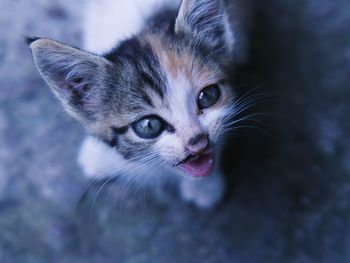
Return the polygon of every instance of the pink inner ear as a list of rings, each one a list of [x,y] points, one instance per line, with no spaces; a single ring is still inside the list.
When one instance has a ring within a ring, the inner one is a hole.
[[[76,78],[74,79],[65,81],[67,88],[72,90],[73,89],[82,93],[90,90],[92,86],[91,83],[90,83],[82,78]]]
[[[74,78],[76,79],[60,81],[57,83],[60,90],[59,92],[61,97],[66,98],[64,99],[69,99],[73,97],[76,99],[81,100],[85,95],[87,93],[91,90],[92,86],[89,82],[83,80],[85,79],[82,78]]]

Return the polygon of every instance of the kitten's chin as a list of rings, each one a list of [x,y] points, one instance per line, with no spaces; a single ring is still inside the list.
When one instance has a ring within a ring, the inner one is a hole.
[[[212,153],[203,153],[201,154],[196,156],[179,165],[178,164],[178,168],[182,170],[185,174],[191,176],[191,177],[200,178],[209,176],[212,172],[214,168],[215,162],[214,154]]]

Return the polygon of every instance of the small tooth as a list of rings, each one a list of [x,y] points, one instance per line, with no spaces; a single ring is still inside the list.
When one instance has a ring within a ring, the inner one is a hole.
[[[209,162],[209,164],[212,164],[213,163],[213,159],[210,159]]]

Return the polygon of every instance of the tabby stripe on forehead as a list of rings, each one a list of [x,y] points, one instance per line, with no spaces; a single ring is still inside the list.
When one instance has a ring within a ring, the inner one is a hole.
[[[141,90],[139,91],[141,94],[141,99],[147,104],[152,107],[154,107],[154,105],[151,98],[150,97],[147,93],[146,91]]]
[[[164,95],[164,91],[163,90],[160,86],[161,85],[160,83],[156,83],[154,79],[147,73],[145,72],[141,72],[140,76],[143,82],[150,88],[159,95],[159,97],[163,99]]]
[[[155,92],[163,99],[164,97],[165,87],[166,87],[164,83],[165,78],[161,70],[161,66],[157,58],[150,45],[148,43],[145,48],[145,52],[147,53],[147,58],[145,61],[146,70],[143,70],[140,75],[140,76],[145,83]]]

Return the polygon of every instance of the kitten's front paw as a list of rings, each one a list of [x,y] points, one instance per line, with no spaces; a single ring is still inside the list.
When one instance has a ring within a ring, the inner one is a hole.
[[[180,187],[181,195],[184,200],[190,202],[194,203],[197,207],[205,209],[209,209],[215,207],[221,200],[224,194],[225,188],[224,181],[222,175],[218,173],[219,174],[213,174],[212,176],[198,180],[193,180],[186,178],[182,179]]]

